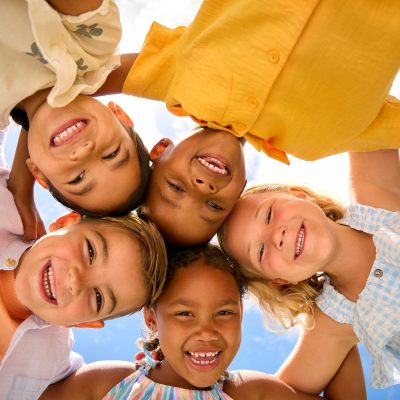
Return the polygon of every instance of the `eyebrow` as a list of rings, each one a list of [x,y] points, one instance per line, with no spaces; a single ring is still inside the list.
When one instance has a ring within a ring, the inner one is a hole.
[[[198,305],[199,304],[198,302],[194,302],[184,298],[178,298],[178,299],[168,304],[168,306],[183,306],[194,307]],[[218,307],[230,305],[237,305],[237,301],[230,298],[226,299],[225,299],[219,303]]]
[[[111,170],[115,170],[128,163],[128,162],[130,158],[130,154],[131,153],[127,152],[126,156],[120,159],[111,166]],[[87,185],[83,187],[83,188],[76,192],[71,192],[71,194],[81,196],[87,193],[92,190],[95,186],[95,183],[92,181]]]
[[[165,202],[173,207],[173,208],[177,209],[182,208],[179,205],[172,200],[166,196],[165,195],[163,191],[162,191],[160,187],[159,186],[159,191],[160,195],[164,202]]]
[[[97,231],[96,230],[96,234],[100,240],[102,244],[102,260],[105,264],[108,260],[109,253],[108,252],[108,245],[107,241],[105,237],[101,232]],[[108,315],[112,314],[112,313],[115,309],[117,305],[117,301],[114,292],[110,289],[108,289],[108,293],[110,298],[111,304],[110,310],[108,311]]]
[[[130,154],[128,150],[126,154],[123,158],[120,158],[119,160],[112,164],[111,169],[112,170],[113,170],[117,169],[126,164],[127,164],[130,158]]]

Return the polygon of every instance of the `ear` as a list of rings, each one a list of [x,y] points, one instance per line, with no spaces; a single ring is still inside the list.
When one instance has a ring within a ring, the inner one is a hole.
[[[293,284],[297,284],[297,282],[290,282],[286,280],[280,278],[276,278],[272,280],[271,281],[273,285],[278,285],[276,286],[291,284],[291,283]]]
[[[97,321],[87,322],[75,324],[69,327],[80,328],[94,328],[98,329],[99,328],[103,328],[104,326],[105,325],[103,320],[99,320]]]
[[[109,102],[107,105],[109,109],[110,109],[120,122],[127,126],[129,128],[133,128],[134,126],[133,122],[127,114],[120,106],[113,102]]]
[[[150,152],[150,160],[154,162],[155,161],[159,158],[162,153],[169,147],[174,147],[174,145],[172,141],[168,138],[163,138],[157,143],[153,147],[151,151]]]
[[[289,189],[289,192],[296,197],[303,199],[308,199],[309,197],[305,191],[300,188],[293,187]]]
[[[157,327],[157,323],[155,311],[153,307],[144,307],[143,310],[144,318],[147,328],[151,330],[152,332],[156,332],[158,330]]]
[[[34,177],[37,182],[45,189],[47,190],[48,188],[47,180],[43,173],[41,171],[36,165],[29,157],[26,161],[27,166],[31,173]]]
[[[49,231],[52,232],[62,228],[70,226],[77,223],[82,220],[82,216],[78,213],[74,211],[70,212],[70,213],[60,217],[55,220],[57,221],[52,222],[49,226]]]

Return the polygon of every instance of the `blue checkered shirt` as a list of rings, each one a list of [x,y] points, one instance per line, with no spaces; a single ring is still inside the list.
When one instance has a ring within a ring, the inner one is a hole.
[[[331,318],[339,322],[352,324],[359,341],[364,344],[372,358],[371,387],[381,388],[400,383],[400,212],[393,212],[356,204],[347,208],[345,217],[337,222],[373,235],[373,239],[376,249],[376,258],[373,264],[365,287],[360,294],[357,302],[352,302],[333,288],[327,276],[321,295],[317,299],[317,306]]]

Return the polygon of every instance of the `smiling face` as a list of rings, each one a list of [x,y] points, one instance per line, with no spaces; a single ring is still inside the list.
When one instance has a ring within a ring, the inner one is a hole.
[[[292,193],[270,192],[247,195],[241,198],[225,223],[224,232],[223,246],[240,264],[260,273],[266,278],[281,283],[289,282],[294,283],[308,278],[320,271],[324,271],[334,258],[337,246],[336,223],[329,219],[318,205],[306,199],[298,192]]]
[[[189,267],[177,269],[171,281],[163,292],[154,309],[145,309],[146,322],[148,326],[154,325],[157,330],[161,348],[165,358],[158,370],[160,374],[156,380],[168,385],[186,388],[205,388],[214,384],[229,365],[239,349],[241,337],[241,329],[242,307],[239,290],[233,276],[228,272],[208,266],[202,261],[197,261]]]
[[[201,129],[175,146],[171,143],[155,160],[146,203],[151,218],[168,240],[176,244],[194,244],[207,241],[214,235],[232,209],[245,185],[245,167],[242,147],[238,139],[229,133],[207,129]]]
[[[49,323],[68,326],[78,323],[98,320],[134,311],[145,304],[147,294],[142,271],[143,259],[137,240],[122,229],[100,221],[89,221],[80,223],[57,231],[41,238],[24,254],[16,274],[15,288],[18,299],[34,313]]]
[[[87,96],[78,96],[73,102],[63,108],[52,108],[45,102],[39,107],[31,119],[28,140],[30,159],[28,165],[34,176],[43,181],[48,180],[63,197],[83,208],[95,211],[112,211],[125,202],[138,185],[140,178],[140,169],[135,144],[125,128],[110,109],[95,99]]]

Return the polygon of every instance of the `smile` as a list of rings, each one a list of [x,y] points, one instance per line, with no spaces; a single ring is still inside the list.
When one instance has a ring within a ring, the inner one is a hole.
[[[53,268],[50,262],[49,264],[45,269],[43,275],[42,284],[44,292],[47,296],[50,301],[56,303],[57,297],[55,281],[53,269]]]
[[[297,236],[297,238],[295,248],[295,258],[297,258],[301,253],[303,249],[305,236],[305,230],[303,225],[302,225]]]
[[[199,156],[195,158],[205,167],[210,171],[214,173],[216,173],[223,176],[227,176],[229,174],[229,170],[227,164],[223,161],[222,160],[215,157],[216,156],[212,156],[202,155],[204,156]]]
[[[217,352],[186,352],[186,353],[193,364],[199,365],[202,366],[208,366],[214,364],[217,360],[221,352],[219,351],[215,351]]]
[[[67,122],[67,126],[62,126],[58,132],[54,133],[51,138],[51,146],[56,147],[61,146],[73,140],[86,126],[87,122],[83,120],[75,120],[68,123]]]

